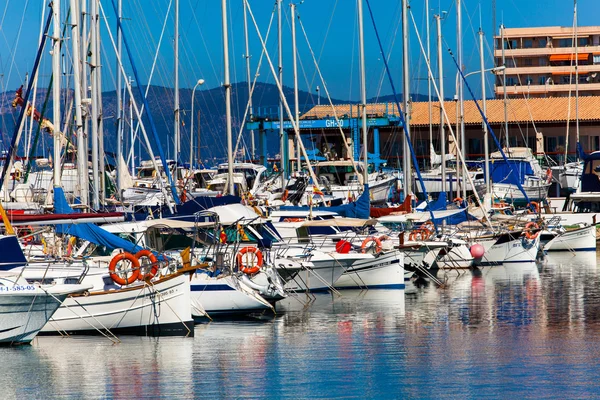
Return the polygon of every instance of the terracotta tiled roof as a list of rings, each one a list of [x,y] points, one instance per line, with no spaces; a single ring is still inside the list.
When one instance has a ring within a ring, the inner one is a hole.
[[[537,123],[566,123],[569,112],[569,97],[548,97],[550,98],[508,99],[508,118],[510,123],[525,123],[533,121]],[[581,96],[579,100],[579,122],[592,121],[600,121],[600,96]],[[411,126],[425,126],[429,125],[428,102],[413,102],[411,109]],[[499,124],[504,122],[504,107],[502,99],[487,100],[487,116],[490,124]],[[383,104],[367,104],[367,116],[372,117],[382,117],[387,114],[398,115],[395,105],[391,103]],[[314,107],[303,115],[301,119],[317,119],[329,117],[333,118],[334,112],[328,104]],[[482,120],[474,101],[465,101],[464,108],[465,124],[480,124]],[[336,105],[336,111],[339,118],[356,117],[358,113],[358,105]],[[456,113],[457,101],[445,101],[445,108],[451,124],[456,124]],[[433,122],[437,124],[440,107],[438,103],[433,103]],[[571,98],[570,120],[575,120],[575,98]]]

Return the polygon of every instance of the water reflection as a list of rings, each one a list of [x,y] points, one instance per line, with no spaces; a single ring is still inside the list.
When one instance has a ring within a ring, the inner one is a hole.
[[[595,366],[600,358],[600,347],[596,345],[600,323],[600,278],[595,253],[578,255],[564,254],[548,256],[543,263],[511,264],[468,271],[442,271],[437,276],[447,284],[440,288],[433,284],[420,288],[410,297],[396,290],[344,291],[340,295],[322,294],[311,297],[291,298],[281,303],[274,319],[211,323],[197,326],[194,338],[123,338],[122,344],[114,345],[104,338],[39,338],[31,347],[0,349],[0,385],[6,398],[39,398],[61,396],[81,398],[200,397],[322,398],[339,397],[478,397],[483,394],[494,397],[512,397],[525,393],[548,398],[593,397],[600,374]]]

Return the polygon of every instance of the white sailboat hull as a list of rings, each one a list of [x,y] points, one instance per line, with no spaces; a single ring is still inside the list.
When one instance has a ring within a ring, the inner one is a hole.
[[[359,260],[352,264],[335,283],[335,289],[372,289],[376,288],[385,289],[405,289],[404,254],[398,251],[392,251],[387,253],[364,260]]]
[[[573,230],[558,234],[555,238],[551,240],[544,246],[544,250],[548,252],[571,251],[596,251],[596,225],[592,225],[582,228]]]
[[[530,240],[518,234],[504,234],[499,238],[495,238],[477,240],[477,243],[483,245],[485,252],[478,264],[482,266],[498,265],[510,263],[533,262],[536,260],[540,244],[540,237]]]
[[[193,323],[191,309],[189,274],[177,274],[152,283],[116,290],[112,290],[92,293],[88,296],[68,297],[42,331],[46,333],[56,333],[65,331],[72,334],[93,334],[100,330],[107,329],[114,333],[134,334],[144,336],[193,336]]]

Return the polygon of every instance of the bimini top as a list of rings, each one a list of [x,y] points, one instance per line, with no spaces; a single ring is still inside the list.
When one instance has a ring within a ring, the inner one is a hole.
[[[531,149],[527,147],[512,147],[508,148],[502,148],[507,158],[518,159],[526,159],[533,158],[533,153]],[[502,155],[500,151],[490,153],[490,157],[493,159],[503,159]]]

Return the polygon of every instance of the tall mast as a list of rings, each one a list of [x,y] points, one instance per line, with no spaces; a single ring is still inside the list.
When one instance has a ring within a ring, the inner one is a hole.
[[[120,166],[120,161],[122,157],[123,147],[123,109],[122,86],[122,77],[120,73],[116,73],[117,85],[116,91],[117,99],[117,111],[116,120],[117,138],[116,165]],[[117,5],[118,10],[117,37],[117,48],[118,58],[116,71],[119,71],[118,60],[122,59],[122,33],[120,25],[122,21],[122,0],[118,0]],[[117,174],[116,185],[118,194],[118,198],[120,198],[122,189],[121,184],[121,172],[118,166],[116,169]]]
[[[178,55],[179,47],[179,0],[175,0],[174,11],[175,18],[174,37],[174,150],[175,172],[175,178],[177,181],[177,175],[178,171],[177,167],[180,149],[180,127],[179,82],[179,53]]]
[[[133,107],[132,103],[133,99],[130,95],[129,102],[129,109],[130,131],[130,135],[131,157],[131,175],[136,176],[135,170],[136,166],[135,161],[135,137],[134,124]],[[129,77],[129,86],[131,87],[133,81],[131,77]]]
[[[367,135],[368,131],[366,115],[366,91],[365,68],[364,45],[363,13],[363,0],[358,0],[359,37],[359,52],[360,78],[361,110],[362,131],[363,153],[364,166],[363,167],[363,184],[368,184],[368,156],[367,145],[368,147]]]
[[[90,79],[92,88],[91,99],[91,113],[92,141],[92,168],[93,190],[93,199],[92,204],[94,209],[99,209],[100,203],[99,178],[98,163],[99,152],[98,145],[98,112],[97,91],[98,89],[96,76],[99,72],[97,66],[98,61],[97,56],[97,42],[96,38],[97,32],[96,26],[98,23],[98,11],[97,0],[91,0],[91,17],[90,21],[91,41]]]
[[[578,18],[577,7],[577,0],[574,0],[574,20],[575,52],[575,109],[576,131],[576,143],[579,143],[580,139],[579,120],[578,114],[579,108],[579,83],[578,60],[578,23],[577,16]],[[576,151],[577,159],[579,159],[578,151]],[[568,142],[565,147],[568,148]]]
[[[94,99],[98,105],[98,165],[100,181],[98,182],[100,191],[99,196],[100,204],[103,205],[106,197],[105,188],[105,158],[104,145],[103,122],[102,84],[101,61],[100,29],[99,10],[99,5],[100,0],[93,0],[97,2],[96,9],[97,13],[96,30],[96,62],[95,66],[97,70],[96,77],[97,82],[96,91],[96,96]]]
[[[509,143],[508,120],[508,108],[507,97],[506,74],[506,68],[505,51],[506,45],[504,35],[504,26],[503,23],[500,27],[501,33],[501,39],[502,65],[505,67],[503,71],[503,98],[504,114],[505,136],[505,143],[507,150],[509,147]]]
[[[53,175],[54,187],[61,187],[61,136],[59,132],[61,125],[61,118],[60,95],[61,88],[60,83],[61,80],[60,57],[61,27],[60,6],[61,8],[60,0],[56,0],[52,3],[53,21],[53,36],[52,65],[53,87],[53,123],[55,130],[53,137]]]
[[[466,157],[465,133],[464,118],[464,84],[463,80],[459,78],[459,83],[458,90],[460,114],[459,113],[460,129],[460,150],[463,157]],[[462,4],[461,0],[456,0],[457,14],[457,55],[459,67],[462,71],[463,63],[462,34]],[[463,199],[466,199],[466,191],[467,171],[463,168],[459,168],[463,170],[461,174],[462,180],[460,180],[462,191],[462,195]]]
[[[481,27],[479,33],[479,40],[480,62],[481,83],[482,97],[482,110],[485,117],[487,117],[486,98],[485,66],[484,59],[484,33]],[[483,124],[484,136],[485,174],[486,190],[486,194],[491,194],[491,185],[489,173],[490,168],[489,159],[489,135],[487,125],[484,120]]]
[[[228,177],[227,181],[228,185],[228,194],[234,195],[233,169],[232,138],[231,113],[231,90],[229,65],[228,42],[227,8],[227,0],[222,0],[222,30],[223,42],[224,64],[224,81],[223,85],[225,90],[226,112],[226,124],[228,168]]]
[[[280,144],[281,184],[283,189],[285,185],[287,166],[285,162],[286,158],[285,153],[285,141],[283,123],[284,125],[284,110],[282,101],[280,97],[279,106],[279,130]],[[278,35],[278,61],[279,81],[283,86],[283,61],[282,38],[282,11],[281,6],[283,0],[277,0]]]
[[[245,38],[245,50],[246,68],[248,91],[248,98],[250,118],[254,117],[253,116],[253,109],[251,89],[252,88],[251,79],[250,57],[249,48],[248,26],[247,19],[247,0],[243,0],[244,11],[243,15]],[[251,157],[253,161],[255,158],[255,142],[254,129],[250,130],[251,148]]]
[[[293,65],[294,86],[295,118],[296,126],[300,127],[299,126],[299,106],[298,83],[297,58],[296,30],[296,6],[293,2],[290,4],[291,10],[291,19],[292,41]],[[302,139],[298,136],[296,136],[297,160],[296,165],[298,173],[301,169],[301,158],[299,142]]]
[[[410,154],[410,150],[408,141],[410,137],[410,113],[409,109],[410,99],[409,47],[409,34],[408,13],[409,11],[408,0],[402,0],[402,14],[403,48],[403,74],[404,108],[406,131],[404,136],[403,157],[404,187],[405,194],[412,194],[412,166]]]
[[[441,105],[444,101],[443,65],[442,39],[441,22],[442,17],[440,15],[436,15],[437,35],[438,66],[439,84],[439,100]],[[440,106],[440,120],[439,124],[440,128],[440,142],[441,164],[442,186],[442,192],[447,193],[446,167],[445,163],[446,147],[446,141],[444,125],[444,115],[443,108]]]
[[[429,137],[430,149],[433,144],[433,116],[432,103],[431,80],[431,75],[427,73],[428,85],[428,108],[429,130]],[[426,42],[427,48],[427,62],[429,65],[431,60],[430,41],[430,29],[429,4],[429,0],[425,0],[426,14],[426,32],[427,38]]]
[[[88,181],[87,170],[87,148],[86,137],[83,130],[81,77],[81,65],[80,61],[79,24],[78,0],[70,0],[71,14],[70,12],[71,26],[71,35],[72,43],[73,73],[74,93],[76,125],[77,151],[77,163],[78,179],[80,190],[80,199],[82,205],[89,205],[88,192]]]

